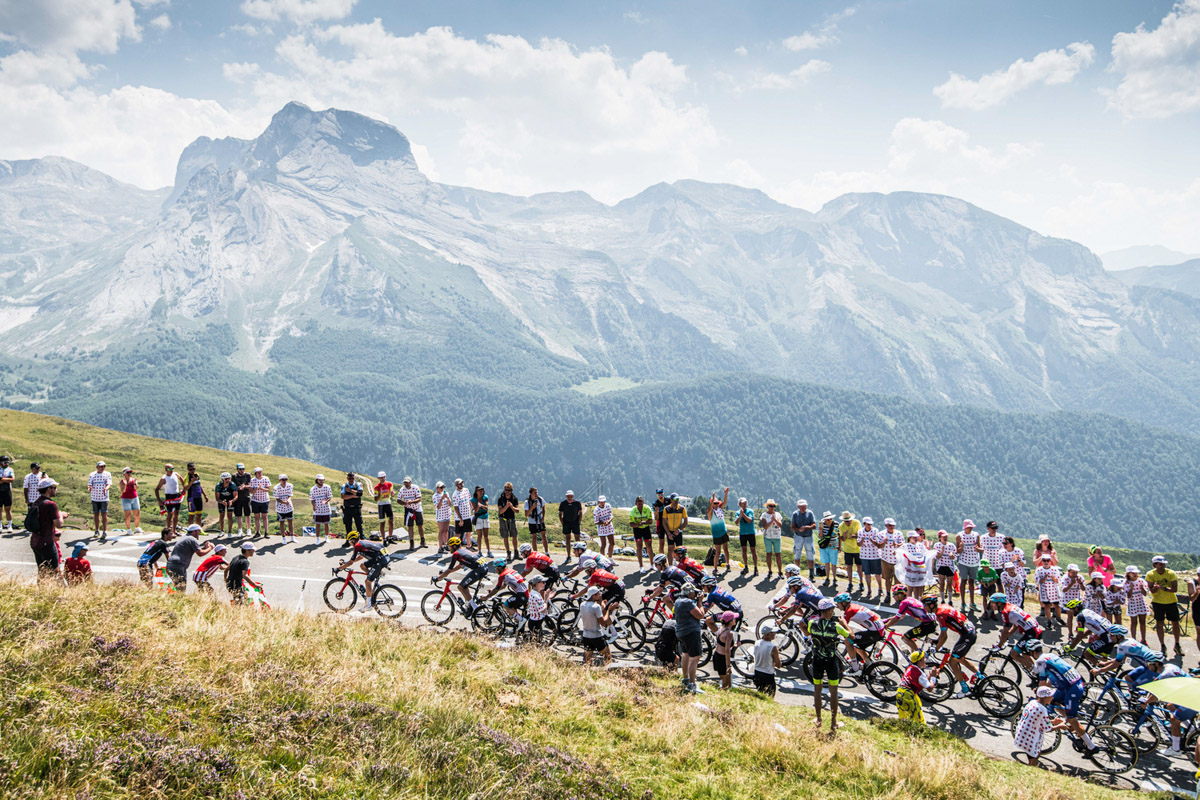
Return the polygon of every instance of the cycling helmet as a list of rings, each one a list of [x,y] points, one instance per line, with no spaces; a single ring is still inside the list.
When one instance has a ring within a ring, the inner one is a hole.
[[[802,573],[800,567],[794,564],[788,564],[785,568],[784,572],[786,576],[799,575]]]
[[[817,605],[817,610],[822,612],[834,609],[835,605],[833,601],[827,598],[822,598]]]
[[[1073,611],[1081,608],[1084,604],[1083,600],[1079,599],[1072,599],[1066,603],[1066,608]]]
[[[933,595],[927,595],[921,598],[921,602],[925,605],[936,605],[938,602],[938,598]]]
[[[1165,656],[1160,652],[1154,651],[1149,655],[1145,659],[1148,664],[1161,664],[1165,663]]]
[[[843,592],[834,597],[834,602],[839,604],[844,603],[848,603],[852,601],[851,594]]]
[[[577,551],[583,551],[587,549],[587,545],[581,541],[576,541],[572,546],[572,550]]]
[[[689,551],[683,546],[675,548],[674,553],[677,556],[681,556],[686,557]]]
[[[1043,651],[1043,643],[1039,640],[1035,639],[1031,639],[1026,641],[1017,643],[1013,649],[1019,652],[1032,653]]]
[[[800,576],[793,576],[787,580],[787,586],[791,587],[795,587],[802,586],[804,582]]]
[[[462,542],[460,537],[452,537],[448,539],[447,544],[450,549],[455,549],[461,546]]]
[[[502,558],[498,558],[493,561],[493,564],[497,571],[501,570],[505,568],[507,564],[506,560]]]
[[[532,546],[528,543],[522,543],[518,549],[519,555],[526,556],[532,552]]]
[[[988,603],[1004,603],[1008,601],[1005,594],[1001,592],[997,592],[992,594],[989,598]]]
[[[721,616],[721,622],[732,622],[736,620],[738,615],[732,611],[724,611]]]
[[[352,545],[357,543],[361,539],[361,534],[357,532],[351,532],[346,535],[346,542]],[[452,542],[455,540],[451,540]]]
[[[1126,626],[1119,625],[1112,625],[1108,631],[1110,635],[1116,635],[1124,637],[1129,635],[1129,630]]]
[[[580,563],[581,568],[585,569],[595,569],[597,566],[595,559],[588,559]]]
[[[906,594],[908,588],[901,584],[898,584],[893,587],[891,591],[893,595]]]
[[[710,586],[714,587],[718,585],[718,582],[715,576],[709,575],[705,575],[701,581],[701,585],[706,586]]]
[[[910,662],[914,664],[919,663],[921,660],[925,659],[926,655],[923,651],[918,650],[914,650],[909,654],[909,658]]]
[[[667,557],[663,554],[656,554],[653,559],[653,564],[658,565],[665,564],[667,561]]]

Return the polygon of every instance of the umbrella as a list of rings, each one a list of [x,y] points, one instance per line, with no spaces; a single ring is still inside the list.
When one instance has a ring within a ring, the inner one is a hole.
[[[1139,688],[1153,694],[1161,701],[1200,711],[1200,680],[1189,677],[1175,677],[1153,681],[1143,684]]]

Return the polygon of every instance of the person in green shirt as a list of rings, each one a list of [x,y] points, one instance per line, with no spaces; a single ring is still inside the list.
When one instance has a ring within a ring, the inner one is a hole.
[[[998,590],[1000,578],[999,574],[991,565],[989,559],[980,559],[977,578],[981,587],[982,595],[985,599]],[[985,607],[982,619],[988,619],[996,616],[991,609],[991,604],[987,603]]]
[[[643,552],[650,553],[652,547],[651,538],[654,513],[650,506],[646,505],[642,496],[638,496],[629,513],[629,521],[634,539],[634,546],[637,553],[639,571],[643,574],[647,573],[651,568],[643,563]]]
[[[832,599],[825,598],[819,601],[817,609],[821,619],[810,622],[808,628],[812,643],[811,675],[814,686],[814,704],[817,726],[821,725],[823,685],[828,685],[830,694],[831,723],[830,736],[836,735],[838,725],[837,718],[839,703],[838,688],[842,674],[842,665],[837,654],[837,646],[839,639],[851,637],[851,633],[834,619],[835,605]]]
[[[1174,571],[1167,569],[1167,559],[1160,555],[1152,559],[1153,567],[1144,578],[1151,588],[1151,606],[1155,621],[1155,630],[1160,643],[1160,650],[1165,653],[1164,622],[1171,622],[1171,632],[1174,637],[1176,655],[1182,655],[1177,594],[1178,590],[1178,576]]]
[[[729,539],[724,516],[724,510],[727,503],[730,488],[725,486],[723,499],[717,500],[716,491],[711,495],[706,517],[709,521],[714,551],[713,558],[714,573],[721,563],[725,564],[727,573],[730,568],[730,556],[728,547]]]

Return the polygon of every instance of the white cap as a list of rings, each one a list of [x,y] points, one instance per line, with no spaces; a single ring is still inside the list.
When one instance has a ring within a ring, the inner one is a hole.
[[[376,474],[378,478],[385,478],[386,476],[386,472],[384,471],[380,471]]]
[[[591,598],[601,593],[601,588],[594,586],[589,587],[586,593],[586,597],[590,599]]]
[[[288,478],[288,476],[284,473],[280,473],[278,477],[280,478],[278,479],[284,480]]]
[[[763,625],[760,633],[764,636],[775,633],[779,630],[773,623],[768,623]]]
[[[263,469],[260,467],[255,467],[253,471],[253,472],[258,473],[263,472]]]
[[[1135,565],[1130,565],[1125,568],[1125,572],[1128,573],[1132,572],[1135,573],[1140,574],[1140,569]]]
[[[565,492],[565,496],[574,496],[574,492],[572,490],[568,490]]]
[[[1152,563],[1155,564],[1164,564],[1164,565],[1168,563],[1167,559],[1163,556],[1159,555],[1152,558]]]
[[[1090,579],[1092,580],[1099,579],[1103,579],[1104,575],[1102,572],[1097,572],[1090,573]]]
[[[225,545],[221,544],[217,544],[214,548],[214,553],[224,553],[227,549]]]
[[[101,460],[96,463],[97,468],[98,467],[102,467],[106,466],[105,462]]]
[[[241,543],[240,548],[242,550],[248,550],[252,551],[256,549],[254,542],[248,540]]]
[[[884,525],[886,526],[890,525],[895,527],[895,520],[889,517],[884,519]]]
[[[463,479],[459,478],[453,480],[455,485],[460,485],[464,483]]]
[[[317,480],[321,481],[325,480],[325,475],[319,473],[315,475],[315,480]]]
[[[867,516],[862,518],[861,522],[864,524],[870,524],[874,525],[873,520],[870,516]]]
[[[409,476],[405,476],[402,480],[403,483],[411,483],[413,479]]]
[[[597,498],[598,502],[607,502],[606,496],[602,495],[601,495]]]
[[[39,481],[38,486],[39,490],[42,489],[46,489],[58,485],[56,481],[50,478],[44,478]]]
[[[131,472],[133,471],[132,467],[128,467],[123,468],[122,472]]]
[[[1048,561],[1052,560],[1052,556],[1050,554],[1046,553],[1041,555],[1041,560],[1044,561]]]
[[[799,499],[797,502],[797,506],[807,506],[807,501],[804,499]]]
[[[435,483],[435,488],[445,488],[445,483],[439,480]]]
[[[1036,696],[1040,698],[1053,697],[1056,692],[1055,688],[1048,686],[1039,686],[1036,691]]]
[[[1072,563],[1067,565],[1068,571],[1074,571],[1079,572],[1079,565]]]
[[[748,502],[747,498],[743,497],[741,497],[737,500],[739,504],[743,504],[748,503]]]
[[[198,524],[189,524],[186,530],[190,533],[193,532],[198,532],[202,531],[202,527]]]

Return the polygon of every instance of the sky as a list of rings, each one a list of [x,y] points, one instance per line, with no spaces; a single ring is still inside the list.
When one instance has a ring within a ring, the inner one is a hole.
[[[180,150],[200,135],[253,138],[287,101],[354,110],[392,123],[410,138],[420,167],[436,181],[516,194],[581,189],[610,204],[658,182],[689,178],[757,187],[782,202],[812,210],[845,192],[914,190],[952,194],[1049,235],[1071,238],[1101,252],[1136,245],[1158,245],[1200,254],[1200,0],[1169,2],[1118,0],[960,2],[956,0],[771,1],[583,2],[344,0],[0,0],[0,159],[66,156],[146,189],[171,185]]]

